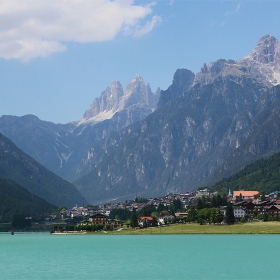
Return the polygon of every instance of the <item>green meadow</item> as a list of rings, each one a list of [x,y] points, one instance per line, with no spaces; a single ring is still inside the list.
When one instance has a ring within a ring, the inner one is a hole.
[[[148,228],[140,229],[124,228],[117,231],[112,232],[108,232],[108,234],[280,234],[280,222],[252,222],[250,223],[244,223],[232,225],[200,225],[196,223],[187,224],[177,224],[165,226]]]

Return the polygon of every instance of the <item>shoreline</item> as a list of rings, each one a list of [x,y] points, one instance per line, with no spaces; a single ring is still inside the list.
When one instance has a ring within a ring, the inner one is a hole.
[[[252,222],[239,224],[229,225],[201,225],[196,223],[186,224],[174,224],[166,226],[144,228],[138,229],[126,228],[122,228],[115,231],[109,231],[87,232],[64,232],[52,233],[55,234],[89,234],[98,235],[102,234],[111,235],[169,235],[173,234],[175,235],[198,234],[280,234],[280,222],[276,221],[271,222]]]
[[[172,234],[177,235],[182,234],[186,235],[187,234],[280,234],[280,221],[267,221],[269,222],[253,221],[255,222],[242,223],[231,225],[217,225],[209,224],[201,225],[197,223],[174,224],[162,226],[145,228],[129,228],[125,227],[118,229],[114,231],[98,231],[94,232],[84,231],[59,231],[35,230],[31,229],[19,230],[13,230],[14,234],[21,233],[48,233],[52,235],[82,235],[86,234],[103,235],[156,235],[168,235]],[[1,231],[1,233],[11,234],[11,230],[4,230],[6,231]]]

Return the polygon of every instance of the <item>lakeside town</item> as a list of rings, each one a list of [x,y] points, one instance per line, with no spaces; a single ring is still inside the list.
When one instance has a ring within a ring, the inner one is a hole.
[[[77,206],[70,209],[61,209],[58,213],[49,215],[45,217],[45,223],[53,225],[53,232],[74,231],[84,231],[88,232],[105,230],[110,231],[119,230],[124,227],[143,228],[169,225],[177,223],[181,223],[216,224],[222,225],[248,222],[257,220],[266,221],[279,221],[280,204],[279,193],[275,192],[266,195],[262,195],[257,191],[229,191],[228,195],[221,196],[216,193],[209,193],[209,189],[205,188],[190,192],[178,194],[169,194],[163,197],[151,198],[145,198],[137,197],[133,200],[122,202],[106,204],[102,206],[94,206],[88,205],[87,207]],[[55,223],[58,220],[63,220],[64,224]]]

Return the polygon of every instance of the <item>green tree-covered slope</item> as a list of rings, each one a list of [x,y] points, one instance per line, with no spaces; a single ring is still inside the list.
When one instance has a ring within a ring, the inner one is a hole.
[[[43,199],[36,196],[32,194],[27,190],[11,180],[0,176],[0,222],[11,222],[12,215],[16,213],[20,214],[36,216],[47,212],[56,208],[57,207],[49,203]]]
[[[261,159],[247,166],[242,170],[236,174],[227,178],[225,178],[211,187],[211,190],[216,191],[223,193],[227,193],[229,189],[234,190],[256,190],[261,193],[265,193],[267,194],[276,191],[280,191],[280,153],[275,153],[274,155],[266,159]]]
[[[14,143],[0,133],[0,175],[14,181],[31,192],[39,197],[43,198],[50,203],[59,206],[74,207],[76,204],[81,205],[83,204],[83,197],[75,187],[67,181],[62,179],[44,167],[17,147]]]

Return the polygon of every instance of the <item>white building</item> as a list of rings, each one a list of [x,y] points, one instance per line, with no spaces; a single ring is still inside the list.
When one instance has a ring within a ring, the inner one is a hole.
[[[240,219],[245,216],[246,212],[245,211],[241,206],[233,206],[234,217],[238,219]]]

